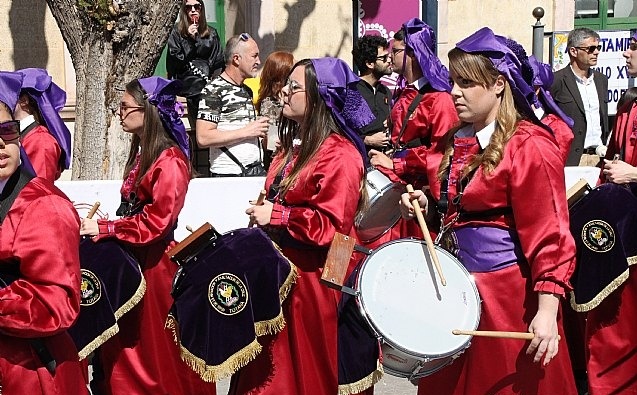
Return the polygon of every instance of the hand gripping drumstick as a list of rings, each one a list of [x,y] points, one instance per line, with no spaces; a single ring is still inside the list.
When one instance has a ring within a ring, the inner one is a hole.
[[[263,205],[264,200],[267,193],[268,192],[264,189],[262,190],[261,190],[255,204],[257,206]],[[248,228],[254,227],[255,223],[251,218],[248,225]]]
[[[456,329],[451,332],[455,335],[459,335],[480,336],[486,337],[505,338],[525,340],[531,340],[535,338],[535,334],[530,332],[519,332],[497,331],[481,331],[459,330]],[[558,340],[561,340],[561,336],[558,335]]]
[[[88,213],[86,217],[88,219],[92,219],[92,218],[98,209],[100,205],[100,203],[98,200],[91,208]]]
[[[419,204],[417,199],[415,199],[411,202],[414,207],[415,213],[417,219],[424,236],[428,250],[440,279],[442,285],[446,287],[446,280],[442,271],[442,269],[429,232]],[[410,183],[406,187],[408,193],[412,193],[415,191]]]

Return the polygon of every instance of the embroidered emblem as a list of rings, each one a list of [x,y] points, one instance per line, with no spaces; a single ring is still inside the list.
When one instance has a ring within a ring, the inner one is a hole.
[[[234,315],[240,313],[246,307],[248,300],[248,293],[247,288],[243,282],[236,276],[230,273],[222,273],[215,277],[210,283],[208,293],[208,299],[215,310],[224,315]]]
[[[589,249],[595,252],[606,252],[613,248],[615,244],[615,233],[610,225],[606,222],[599,220],[592,220],[585,224],[582,229],[581,236],[584,245]]]
[[[81,269],[81,274],[80,297],[81,297],[80,304],[82,306],[90,306],[94,304],[101,299],[102,292],[101,287],[101,283],[99,279],[94,273],[90,271],[85,269]]]

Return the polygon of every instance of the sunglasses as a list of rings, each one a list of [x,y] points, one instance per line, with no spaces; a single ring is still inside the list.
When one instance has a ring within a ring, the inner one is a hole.
[[[575,47],[573,48],[579,49],[585,51],[589,54],[593,54],[597,49],[597,51],[601,51],[602,47],[602,45],[597,45],[597,46],[579,47]]]
[[[18,139],[20,136],[20,130],[19,121],[15,120],[10,120],[12,121],[8,121],[0,123],[0,138],[4,141],[10,141]]]
[[[390,54],[386,54],[382,56],[378,56],[377,55],[376,60],[379,60],[383,62],[384,63],[388,62],[388,57],[389,59]]]
[[[184,5],[184,9],[187,11],[193,10],[196,11],[200,11],[201,9],[201,4],[197,3],[198,4],[186,4]]]
[[[251,36],[247,33],[241,33],[239,36],[240,40],[246,42],[251,39]]]

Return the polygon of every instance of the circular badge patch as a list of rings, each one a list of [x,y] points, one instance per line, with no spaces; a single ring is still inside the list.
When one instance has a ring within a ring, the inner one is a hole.
[[[612,227],[606,222],[599,220],[592,220],[585,224],[582,229],[581,236],[583,242],[587,248],[595,252],[606,252],[613,248],[615,244],[615,234]]]
[[[81,298],[80,303],[81,306],[90,306],[96,303],[101,297],[101,283],[97,276],[92,272],[85,269],[81,269],[81,285],[80,294]]]
[[[211,304],[215,310],[224,315],[234,315],[240,313],[246,307],[248,300],[248,293],[247,288],[243,282],[236,276],[230,273],[222,273],[214,278],[210,283],[208,293],[208,297]]]

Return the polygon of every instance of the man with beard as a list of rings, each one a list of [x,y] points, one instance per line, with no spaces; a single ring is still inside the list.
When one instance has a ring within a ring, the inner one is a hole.
[[[365,127],[359,130],[368,151],[373,148],[382,149],[387,146],[389,140],[387,132],[387,121],[390,111],[391,91],[380,82],[381,77],[392,74],[392,60],[388,50],[389,44],[387,40],[381,36],[365,35],[358,40],[352,52],[355,63],[359,71],[361,79],[358,83],[357,88],[369,106],[375,116],[375,120]]]

